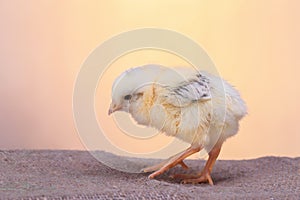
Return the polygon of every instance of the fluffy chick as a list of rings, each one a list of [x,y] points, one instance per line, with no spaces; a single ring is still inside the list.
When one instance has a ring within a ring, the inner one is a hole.
[[[183,160],[189,156],[199,151],[204,148],[209,153],[209,157],[204,168],[200,173],[193,175],[176,174],[172,177],[182,179],[184,183],[196,183],[207,182],[211,185],[214,185],[210,175],[214,164],[219,154],[222,145],[225,140],[238,132],[239,124],[239,120],[246,115],[246,107],[237,90],[232,87],[229,83],[218,77],[206,72],[199,72],[191,68],[169,68],[158,65],[147,65],[139,67],[133,68],[122,73],[115,81],[112,88],[112,102],[110,106],[109,113],[110,114],[116,111],[124,111],[130,113],[137,123],[142,125],[154,127],[169,136],[173,136],[191,144],[189,148],[171,157],[162,163],[143,169],[144,172],[153,172],[148,178],[153,178],[163,173],[178,164],[185,168],[187,168]]]

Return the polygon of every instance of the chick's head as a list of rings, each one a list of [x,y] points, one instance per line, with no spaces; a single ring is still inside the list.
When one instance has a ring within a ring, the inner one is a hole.
[[[154,66],[149,68],[141,67],[133,68],[126,71],[116,78],[113,84],[112,89],[112,101],[109,110],[108,115],[116,111],[123,111],[128,112],[131,104],[133,102],[143,95],[144,91],[147,90],[148,86],[152,84],[155,78],[161,69],[162,68],[158,66]]]

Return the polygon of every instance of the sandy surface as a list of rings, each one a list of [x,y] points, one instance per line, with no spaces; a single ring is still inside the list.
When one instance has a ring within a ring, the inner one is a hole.
[[[218,160],[212,174],[216,186],[209,186],[208,184],[184,185],[177,180],[170,179],[169,175],[173,173],[191,173],[200,170],[203,166],[205,161],[201,160],[188,160],[187,163],[191,168],[187,171],[177,167],[171,170],[166,174],[161,176],[156,180],[149,180],[146,174],[136,174],[121,172],[110,168],[102,164],[92,157],[88,152],[80,151],[51,151],[41,150],[37,151],[0,151],[0,195],[1,199],[19,199],[23,198],[28,199],[32,198],[45,199],[156,199],[300,199],[300,158],[274,157],[265,157],[252,160],[231,161]],[[154,159],[148,162],[155,162]]]

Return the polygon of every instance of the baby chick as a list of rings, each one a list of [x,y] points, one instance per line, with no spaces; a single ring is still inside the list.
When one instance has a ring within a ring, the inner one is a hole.
[[[237,90],[232,87],[229,83],[214,75],[204,72],[199,72],[192,68],[170,68],[158,65],[146,65],[139,67],[133,68],[122,73],[115,81],[112,88],[112,101],[109,110],[109,114],[118,111],[124,111],[130,113],[137,123],[143,125],[153,127],[169,136],[176,137],[190,144],[189,148],[171,157],[167,160],[159,164],[143,169],[144,172],[153,172],[148,178],[153,178],[165,172],[176,165],[180,165],[185,168],[187,167],[183,160],[194,153],[198,152],[204,148],[209,153],[209,157],[204,168],[200,173],[193,175],[176,174],[172,177],[182,179],[184,183],[196,183],[207,182],[213,186],[213,181],[210,175],[215,162],[220,152],[221,147],[225,140],[238,132],[239,122],[247,113],[246,105],[240,96]]]

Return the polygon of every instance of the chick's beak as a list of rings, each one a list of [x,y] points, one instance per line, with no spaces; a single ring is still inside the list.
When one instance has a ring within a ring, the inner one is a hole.
[[[121,109],[122,107],[117,105],[113,103],[111,103],[110,106],[108,113],[108,115],[112,114],[112,113]]]

